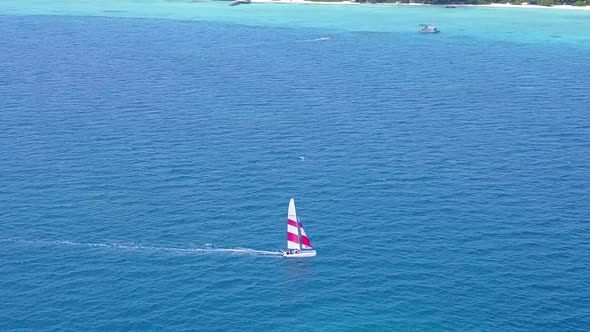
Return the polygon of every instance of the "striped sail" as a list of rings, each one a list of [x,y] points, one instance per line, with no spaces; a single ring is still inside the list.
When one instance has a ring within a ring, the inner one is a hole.
[[[302,249],[311,249],[312,247],[308,237],[307,236],[304,230],[303,226],[300,221],[299,224],[301,236],[301,243]]]
[[[297,218],[295,207],[294,199],[292,197],[289,203],[288,215],[287,238],[287,245],[288,249],[300,249],[300,245]]]

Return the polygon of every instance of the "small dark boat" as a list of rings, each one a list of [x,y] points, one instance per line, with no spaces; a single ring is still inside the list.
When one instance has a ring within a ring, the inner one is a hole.
[[[252,2],[249,0],[234,0],[229,3],[230,6],[236,6],[242,4],[249,4]]]

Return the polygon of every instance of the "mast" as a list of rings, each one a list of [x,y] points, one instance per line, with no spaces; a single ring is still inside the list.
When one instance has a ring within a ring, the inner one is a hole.
[[[297,225],[299,241],[299,250],[301,251],[303,249],[302,246],[302,230],[300,220],[297,216]]]

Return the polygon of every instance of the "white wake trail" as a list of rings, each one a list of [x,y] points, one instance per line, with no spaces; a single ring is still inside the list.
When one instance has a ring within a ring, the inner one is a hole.
[[[246,248],[216,248],[212,247],[198,248],[167,247],[163,246],[152,246],[135,244],[119,243],[86,243],[64,240],[52,241],[36,240],[14,239],[0,239],[0,242],[9,242],[37,246],[53,246],[62,247],[66,246],[73,247],[99,248],[119,250],[134,251],[167,252],[171,253],[184,254],[219,254],[223,253],[230,254],[252,255],[265,256],[281,256],[280,252],[269,251]]]
[[[301,40],[295,41],[300,43],[307,42],[313,42],[324,41],[331,40],[334,38],[330,36],[325,36],[327,37],[321,37],[310,39]]]

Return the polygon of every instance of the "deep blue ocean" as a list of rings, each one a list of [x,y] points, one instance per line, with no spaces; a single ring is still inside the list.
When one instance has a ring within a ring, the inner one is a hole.
[[[0,331],[419,331],[586,331],[590,326],[590,93],[590,32],[570,39],[550,33],[493,36],[475,31],[421,35],[414,30],[392,32],[324,26],[286,26],[200,20],[117,17],[116,10],[93,16],[4,12],[0,19]],[[286,246],[286,220],[289,197],[295,197],[299,215],[318,254],[314,259],[286,260],[272,253]],[[590,12],[567,28],[590,25]]]

